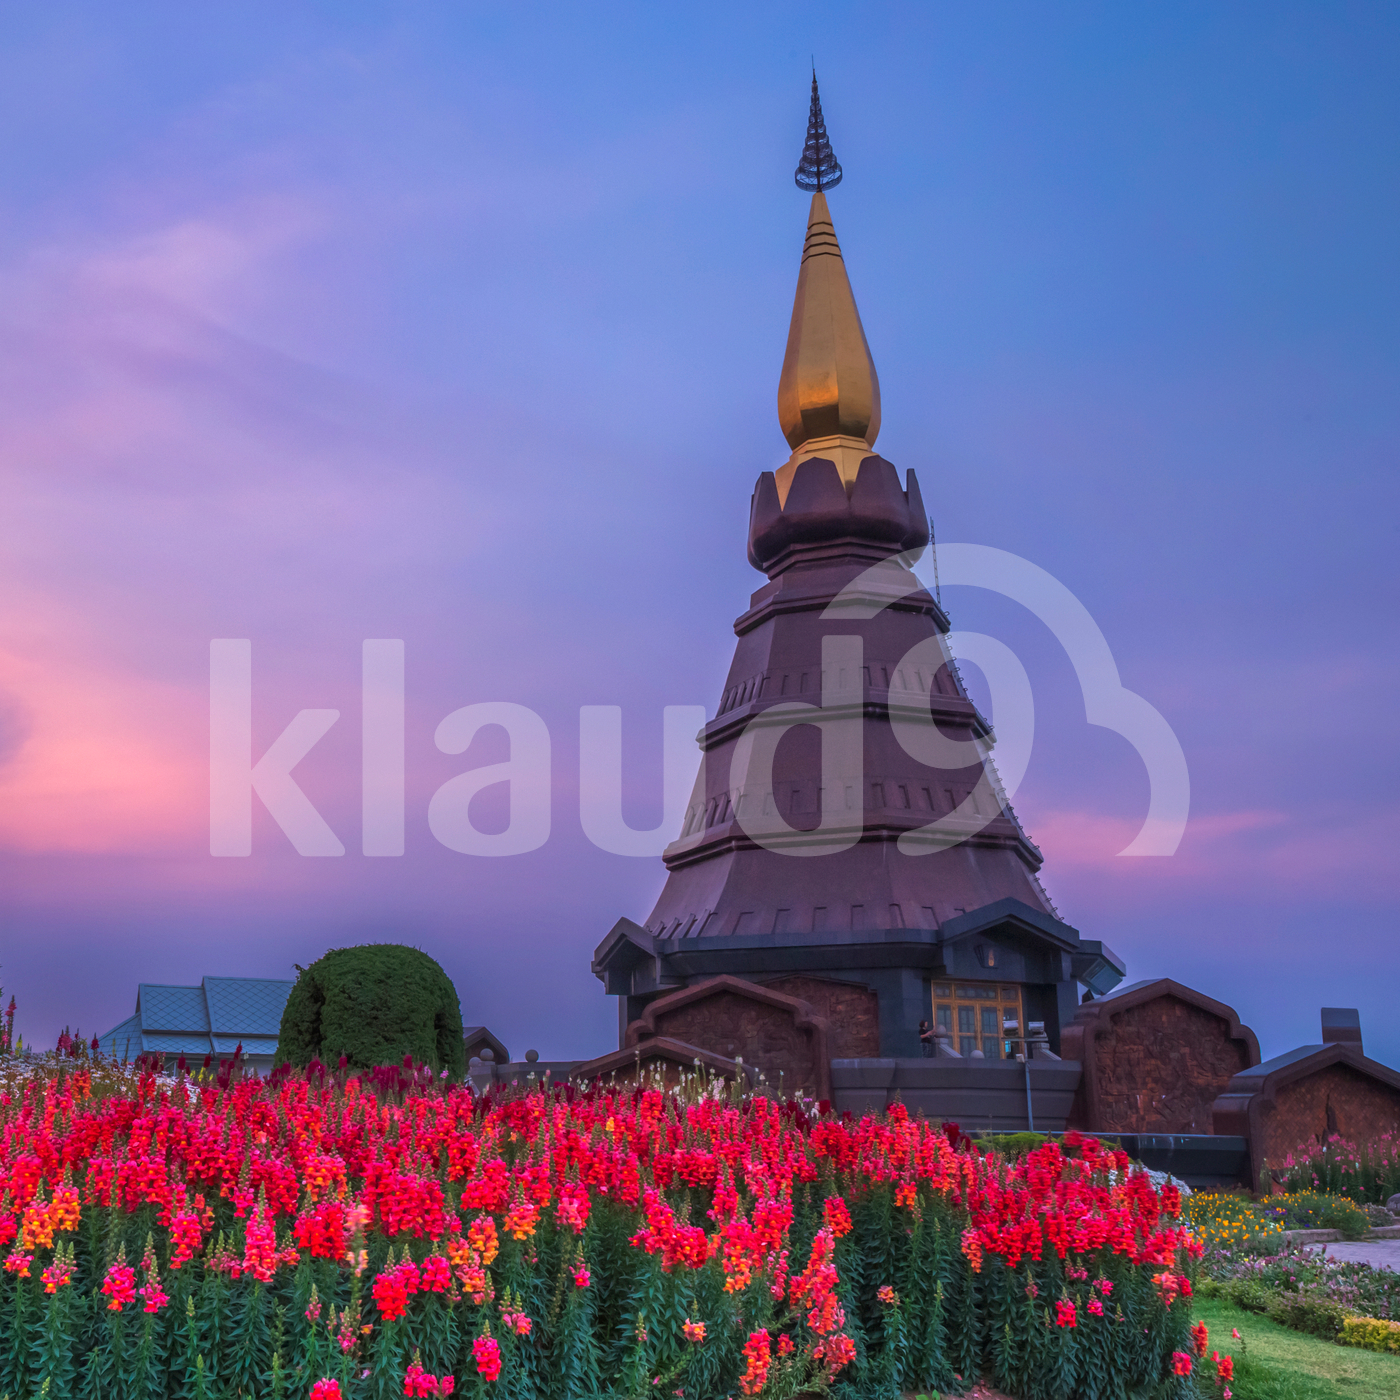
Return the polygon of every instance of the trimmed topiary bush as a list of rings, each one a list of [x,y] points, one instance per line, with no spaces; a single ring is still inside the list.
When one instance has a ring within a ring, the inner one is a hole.
[[[280,1026],[276,1061],[304,1068],[316,1059],[333,1068],[344,1054],[351,1069],[359,1071],[402,1063],[405,1054],[459,1080],[466,1073],[460,1005],[454,985],[434,960],[420,950],[396,944],[372,944],[330,951],[301,974],[288,999]]]

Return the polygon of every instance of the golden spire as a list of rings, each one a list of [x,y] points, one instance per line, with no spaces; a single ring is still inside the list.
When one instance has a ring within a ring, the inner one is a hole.
[[[801,188],[814,189],[778,396],[779,422],[794,454],[775,475],[780,499],[783,503],[797,463],[813,456],[834,460],[848,492],[854,483],[860,461],[871,453],[880,425],[880,398],[878,381],[823,191],[841,180],[841,172],[827,140],[814,73],[807,145],[795,178]]]

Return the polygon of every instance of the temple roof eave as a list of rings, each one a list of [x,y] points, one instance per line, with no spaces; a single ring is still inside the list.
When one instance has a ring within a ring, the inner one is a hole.
[[[750,971],[759,969],[773,952],[822,953],[822,963],[852,967],[923,966],[933,970],[944,965],[946,949],[973,936],[995,937],[1072,958],[1100,960],[1121,978],[1122,960],[1097,940],[1081,940],[1076,929],[1016,898],[1005,898],[951,920],[937,929],[901,928],[697,936],[675,939],[652,934],[627,919],[625,931],[616,926],[595,952],[592,971],[603,981],[616,974],[628,975],[648,964],[645,979],[659,986],[706,972],[712,960],[721,960],[730,971],[747,962]]]
[[[1042,853],[1010,818],[1000,817],[987,821],[972,819],[945,826],[951,820],[945,816],[935,825],[943,828],[923,837],[919,820],[871,819],[851,829],[857,838],[846,847],[891,842],[912,836],[917,844],[926,845],[928,853],[960,847],[1014,851],[1029,872],[1038,872],[1044,862]],[[682,837],[663,851],[663,861],[669,873],[728,854],[740,854],[764,850],[774,851],[827,844],[839,839],[844,832],[832,829],[794,830],[789,834],[765,834],[761,843],[745,832],[736,820],[710,828],[702,841]]]

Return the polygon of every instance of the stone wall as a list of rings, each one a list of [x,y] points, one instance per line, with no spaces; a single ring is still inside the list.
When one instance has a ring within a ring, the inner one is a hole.
[[[1073,1121],[1091,1131],[1195,1134],[1212,1132],[1212,1105],[1234,1075],[1258,1062],[1257,1045],[1228,1008],[1173,985],[1172,989],[1126,994],[1120,1010],[1112,997],[1081,1007],[1072,1026],[1062,1032],[1062,1054],[1085,1063],[1085,1077]]]
[[[876,1057],[880,1053],[878,999],[874,991],[865,986],[794,974],[763,983],[767,988],[810,1003],[814,1014],[826,1020],[828,1052],[832,1058],[857,1058]]]
[[[1027,1066],[1024,1062],[937,1057],[913,1059],[891,1058],[851,1059],[832,1058],[831,1069],[833,1108],[857,1116],[882,1112],[898,1099],[912,1113],[943,1122],[956,1122],[967,1134],[1025,1131],[1031,1121],[1038,1132],[1063,1132],[1082,1070],[1077,1063],[1055,1060],[1033,1060],[1030,1065],[1030,1104],[1027,1095]]]
[[[1336,1133],[1358,1144],[1400,1129],[1400,1091],[1376,1080],[1343,1063],[1335,1063],[1278,1088],[1273,1104],[1262,1105],[1260,1116],[1262,1157],[1276,1170],[1297,1147]]]
[[[814,1033],[796,1025],[791,1010],[726,990],[673,1008],[654,1005],[649,1016],[655,1034],[695,1045],[729,1059],[741,1057],[745,1064],[761,1072],[776,1091],[780,1083],[784,1096],[799,1091],[816,1095],[827,1079],[824,1066],[818,1067]]]

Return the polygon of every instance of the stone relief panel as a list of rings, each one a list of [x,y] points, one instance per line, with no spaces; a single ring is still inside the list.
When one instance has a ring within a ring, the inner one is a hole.
[[[801,975],[792,975],[763,983],[770,989],[809,1002],[815,1015],[826,1019],[828,1052],[832,1059],[879,1057],[878,996],[867,987]]]
[[[798,1028],[787,1008],[766,1005],[727,990],[699,1001],[660,1013],[656,1018],[656,1034],[695,1045],[727,1058],[742,1057],[745,1063],[761,1072],[776,1093],[780,1085],[784,1094],[817,1091],[818,1077],[811,1031]]]

